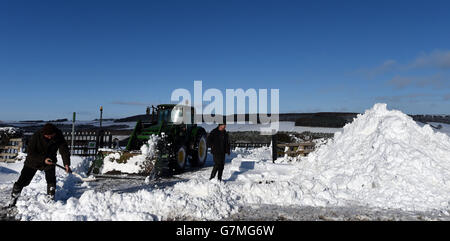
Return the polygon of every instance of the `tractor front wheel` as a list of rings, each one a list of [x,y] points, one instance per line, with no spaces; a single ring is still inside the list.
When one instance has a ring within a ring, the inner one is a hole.
[[[200,134],[197,139],[196,137],[195,149],[193,153],[193,166],[195,166],[199,167],[204,166],[205,163],[207,158],[207,141],[206,134]]]
[[[174,167],[176,171],[182,171],[185,169],[187,157],[187,148],[183,145],[178,148],[175,156]]]

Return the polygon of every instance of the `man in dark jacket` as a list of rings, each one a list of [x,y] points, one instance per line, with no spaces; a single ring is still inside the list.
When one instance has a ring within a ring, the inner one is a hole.
[[[56,184],[55,164],[57,160],[57,151],[59,150],[67,173],[70,173],[70,151],[62,133],[54,124],[46,123],[43,128],[34,133],[29,142],[27,148],[27,156],[19,178],[14,184],[11,196],[11,201],[9,206],[14,206],[23,188],[29,185],[37,170],[45,171],[45,176],[47,183],[47,194],[49,199],[54,200]]]
[[[219,124],[217,128],[213,129],[209,135],[207,141],[208,144],[211,148],[211,153],[213,154],[214,166],[210,178],[210,180],[214,178],[217,172],[218,174],[218,180],[221,181],[222,179],[222,175],[225,163],[225,154],[230,154],[230,146],[228,134],[226,130],[225,131],[226,125],[225,123]]]

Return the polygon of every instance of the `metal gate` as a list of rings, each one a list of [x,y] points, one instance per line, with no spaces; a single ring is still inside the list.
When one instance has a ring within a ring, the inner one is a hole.
[[[86,131],[74,132],[74,142],[73,151],[70,155],[85,156],[96,156],[99,148],[112,148],[112,136],[111,132],[107,131],[99,130],[101,131]],[[69,149],[72,149],[71,142],[72,144],[72,132],[63,132],[66,142],[68,143]]]
[[[230,145],[232,149],[236,147],[245,148],[259,148],[265,146],[270,146],[271,143],[245,143],[235,142],[231,142]]]

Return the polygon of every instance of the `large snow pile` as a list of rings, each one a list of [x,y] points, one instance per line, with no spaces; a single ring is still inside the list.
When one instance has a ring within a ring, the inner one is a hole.
[[[450,209],[450,137],[444,134],[434,132],[429,125],[421,127],[408,116],[397,110],[387,110],[386,104],[376,104],[373,108],[360,115],[351,123],[346,125],[341,132],[336,133],[334,139],[322,146],[299,164],[301,171],[301,185],[308,190],[315,197],[324,201],[329,205],[367,205],[386,208],[396,208],[413,211],[436,209]]]
[[[116,152],[117,153],[112,153],[108,155],[104,158],[104,162],[100,173],[104,174],[113,171],[118,171],[122,173],[137,174],[143,172],[148,164],[148,162],[155,158],[157,145],[158,141],[160,138],[156,135],[152,135],[146,144],[142,145],[141,149],[141,154],[132,157],[125,162],[127,163],[119,163],[118,161],[120,157],[120,153]]]

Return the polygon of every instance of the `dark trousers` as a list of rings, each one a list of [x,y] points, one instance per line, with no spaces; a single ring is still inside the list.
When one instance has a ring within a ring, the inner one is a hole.
[[[216,176],[216,172],[218,175],[218,180],[222,181],[222,176],[225,163],[225,155],[213,155],[214,165],[214,166],[211,173],[210,180],[214,178]]]
[[[20,193],[24,187],[28,186],[33,178],[37,171],[38,170],[25,166],[24,166],[21,172],[19,179],[14,183],[13,190],[13,194],[20,194]],[[45,176],[47,183],[47,193],[53,195],[55,190],[56,185],[56,181],[55,166],[48,166],[45,170]]]

